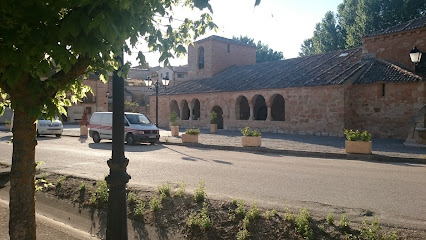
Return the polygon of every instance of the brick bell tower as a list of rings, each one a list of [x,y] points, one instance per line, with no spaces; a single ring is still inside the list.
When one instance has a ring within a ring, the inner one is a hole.
[[[204,39],[194,42],[194,45],[190,45],[188,48],[188,79],[195,79],[208,78],[217,74],[234,65],[242,66],[243,65],[252,65],[256,63],[256,48],[257,47],[241,43],[237,41],[213,35]]]

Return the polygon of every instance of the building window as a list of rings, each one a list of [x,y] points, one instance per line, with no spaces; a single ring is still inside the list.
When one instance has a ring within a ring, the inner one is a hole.
[[[177,76],[179,78],[184,78],[184,74],[182,73],[178,73]]]
[[[382,84],[382,97],[386,96],[385,95],[385,84]]]
[[[200,47],[198,51],[198,67],[199,69],[203,69],[204,67],[204,48],[202,47]]]
[[[91,92],[87,92],[89,93],[86,93],[86,97],[84,98],[83,99],[83,103],[94,103],[95,101],[94,96]]]
[[[227,53],[230,53],[230,44],[227,44]]]
[[[86,107],[87,114],[92,114],[92,107]]]

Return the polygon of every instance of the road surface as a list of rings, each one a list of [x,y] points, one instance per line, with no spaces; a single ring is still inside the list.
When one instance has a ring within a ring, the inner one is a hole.
[[[366,215],[374,215],[391,224],[403,224],[426,229],[426,165],[357,161],[319,158],[293,157],[271,154],[223,151],[171,145],[157,145],[153,146],[141,144],[134,146],[126,146],[126,156],[129,160],[127,171],[132,177],[128,186],[155,187],[166,182],[176,184],[183,181],[187,182],[189,191],[193,190],[201,180],[205,180],[209,197],[245,199],[248,203],[255,201],[265,206],[280,207],[287,205],[291,207],[304,207],[321,212],[325,216],[327,212],[345,213],[361,219]],[[47,136],[38,138],[38,144],[36,148],[36,161],[44,161],[42,169],[60,173],[95,179],[103,179],[109,172],[106,162],[111,156],[111,141],[106,141],[96,144],[89,140],[72,137],[58,138]],[[11,164],[12,145],[8,143],[10,133],[0,132],[0,162]]]

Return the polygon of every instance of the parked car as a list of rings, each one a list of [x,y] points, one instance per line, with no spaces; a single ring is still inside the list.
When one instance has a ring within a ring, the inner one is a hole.
[[[44,135],[55,135],[58,137],[60,137],[62,135],[63,131],[63,125],[61,121],[60,121],[58,117],[56,117],[54,121],[53,121],[49,119],[44,119],[40,117],[36,123],[36,130],[37,136]]]
[[[134,144],[138,142],[142,142],[154,144],[154,143],[158,142],[160,136],[159,134],[159,130],[145,115],[138,113],[134,113],[124,112],[124,123],[125,127],[124,140],[127,144]],[[112,112],[94,112],[91,117],[89,125],[89,135],[95,143],[99,143],[103,139],[112,139]]]

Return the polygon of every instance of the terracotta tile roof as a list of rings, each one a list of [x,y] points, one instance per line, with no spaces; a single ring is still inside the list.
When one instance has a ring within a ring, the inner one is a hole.
[[[419,76],[396,65],[390,63],[383,60],[376,60],[368,63],[367,70],[352,84],[364,84],[380,82],[396,83],[413,82],[418,82],[424,79],[420,76]]]
[[[396,33],[398,32],[411,30],[419,28],[426,27],[426,16],[423,16],[400,24],[393,26],[390,27],[382,30],[376,31],[365,36],[363,37],[370,37],[387,34]]]
[[[183,94],[209,92],[221,92],[284,88],[293,87],[318,86],[342,84],[349,77],[361,67],[360,61],[361,57],[361,48],[344,50],[318,55],[268,62],[245,66],[234,66],[210,78],[186,81],[162,92],[165,94]]]

